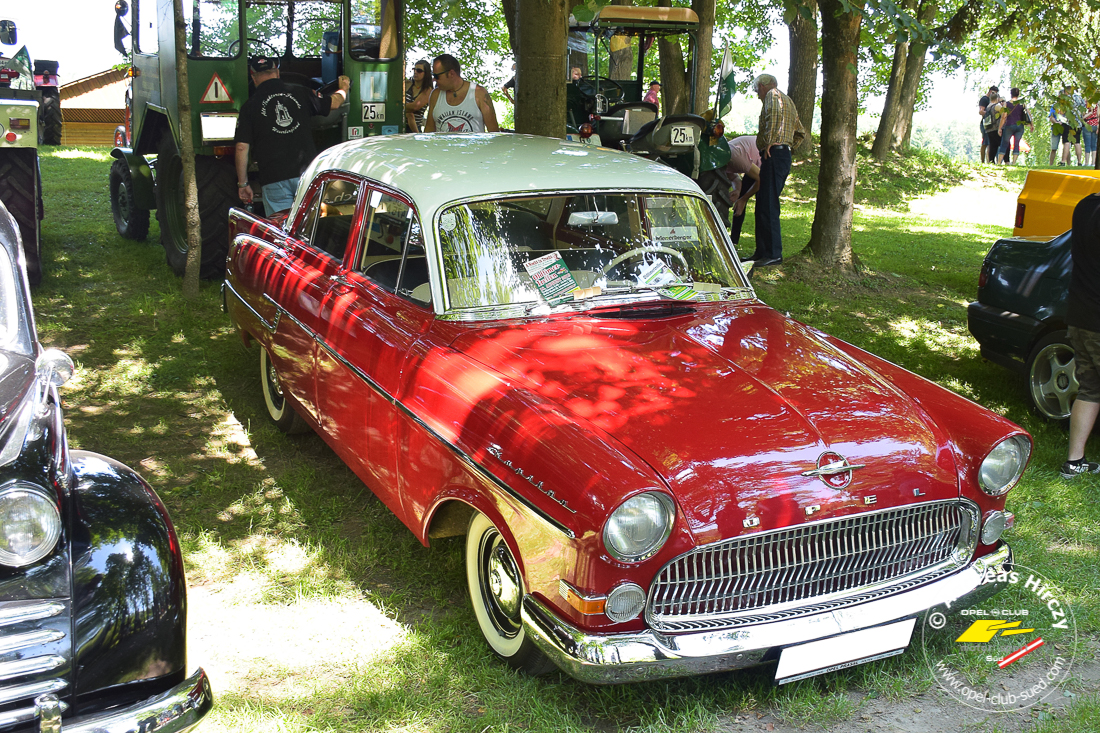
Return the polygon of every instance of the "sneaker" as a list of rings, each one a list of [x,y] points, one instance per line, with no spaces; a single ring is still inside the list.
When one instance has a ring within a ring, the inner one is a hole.
[[[1083,458],[1076,461],[1066,461],[1061,467],[1060,474],[1063,478],[1070,479],[1082,474],[1100,474],[1100,463],[1090,462]]]

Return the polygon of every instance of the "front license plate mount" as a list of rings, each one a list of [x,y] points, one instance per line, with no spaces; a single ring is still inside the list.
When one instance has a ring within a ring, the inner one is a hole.
[[[781,685],[822,674],[893,656],[904,652],[910,642],[916,619],[910,618],[897,622],[846,633],[823,639],[783,648],[780,655],[775,677],[775,684]]]

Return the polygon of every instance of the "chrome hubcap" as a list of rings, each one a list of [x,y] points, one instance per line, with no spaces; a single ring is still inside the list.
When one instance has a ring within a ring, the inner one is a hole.
[[[503,545],[497,545],[490,554],[488,575],[489,589],[497,605],[504,614],[510,618],[516,618],[518,614],[520,594],[517,574],[509,552]]]

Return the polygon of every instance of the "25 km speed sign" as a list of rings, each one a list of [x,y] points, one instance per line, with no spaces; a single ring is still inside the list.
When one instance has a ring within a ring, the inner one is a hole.
[[[385,103],[363,103],[362,110],[362,119],[364,123],[375,122],[381,122],[385,121]]]

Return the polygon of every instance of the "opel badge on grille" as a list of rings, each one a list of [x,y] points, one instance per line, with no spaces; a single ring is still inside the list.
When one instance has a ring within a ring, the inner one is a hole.
[[[843,456],[833,451],[826,451],[819,456],[816,469],[803,472],[801,476],[817,477],[833,489],[845,489],[851,482],[853,470],[865,467],[864,464],[850,464]]]

